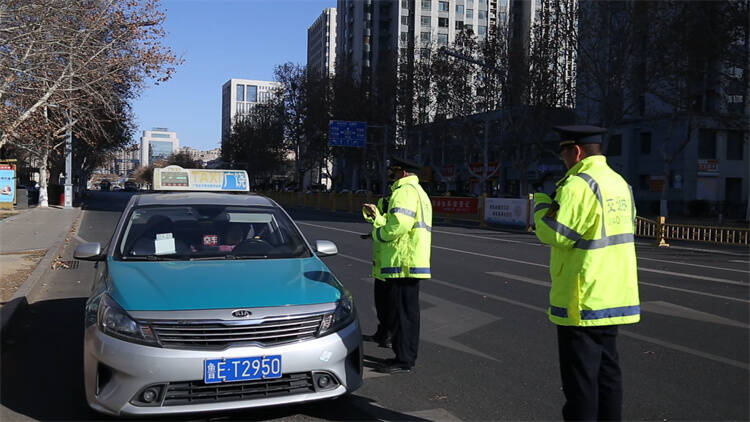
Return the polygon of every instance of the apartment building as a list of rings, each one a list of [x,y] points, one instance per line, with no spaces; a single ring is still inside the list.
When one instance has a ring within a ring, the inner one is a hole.
[[[280,83],[276,82],[233,78],[229,80],[222,85],[222,99],[221,136],[222,142],[225,140],[237,118],[250,112],[255,105],[267,102],[271,99],[275,91],[281,87]]]
[[[307,64],[307,71],[313,73],[320,77],[330,76],[335,72],[336,50],[336,31],[337,17],[336,8],[326,8],[316,20],[308,29]]]

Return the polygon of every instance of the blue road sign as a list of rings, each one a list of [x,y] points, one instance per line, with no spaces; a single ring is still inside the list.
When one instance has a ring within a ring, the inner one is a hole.
[[[334,146],[357,147],[365,147],[366,143],[366,136],[367,126],[366,122],[348,121],[339,121],[331,120],[329,124],[329,145]]]

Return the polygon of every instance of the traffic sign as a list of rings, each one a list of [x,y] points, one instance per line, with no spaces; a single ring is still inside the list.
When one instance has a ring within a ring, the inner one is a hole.
[[[365,147],[366,143],[367,122],[347,121],[341,121],[331,120],[329,124],[329,146],[361,147]]]

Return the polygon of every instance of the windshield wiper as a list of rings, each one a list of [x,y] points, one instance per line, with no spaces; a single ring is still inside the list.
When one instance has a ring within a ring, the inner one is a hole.
[[[236,255],[228,254],[223,258],[228,259],[267,259],[269,255],[264,255],[242,254],[238,254]]]

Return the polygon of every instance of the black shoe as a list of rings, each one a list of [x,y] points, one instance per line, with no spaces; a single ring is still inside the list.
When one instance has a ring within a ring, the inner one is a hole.
[[[388,338],[385,336],[377,332],[371,335],[362,335],[363,341],[379,343],[380,344],[385,343],[386,341],[390,342]]]
[[[375,369],[377,372],[389,374],[402,373],[410,373],[414,365],[410,365],[403,362],[398,361],[394,359],[389,359],[381,366]]]

